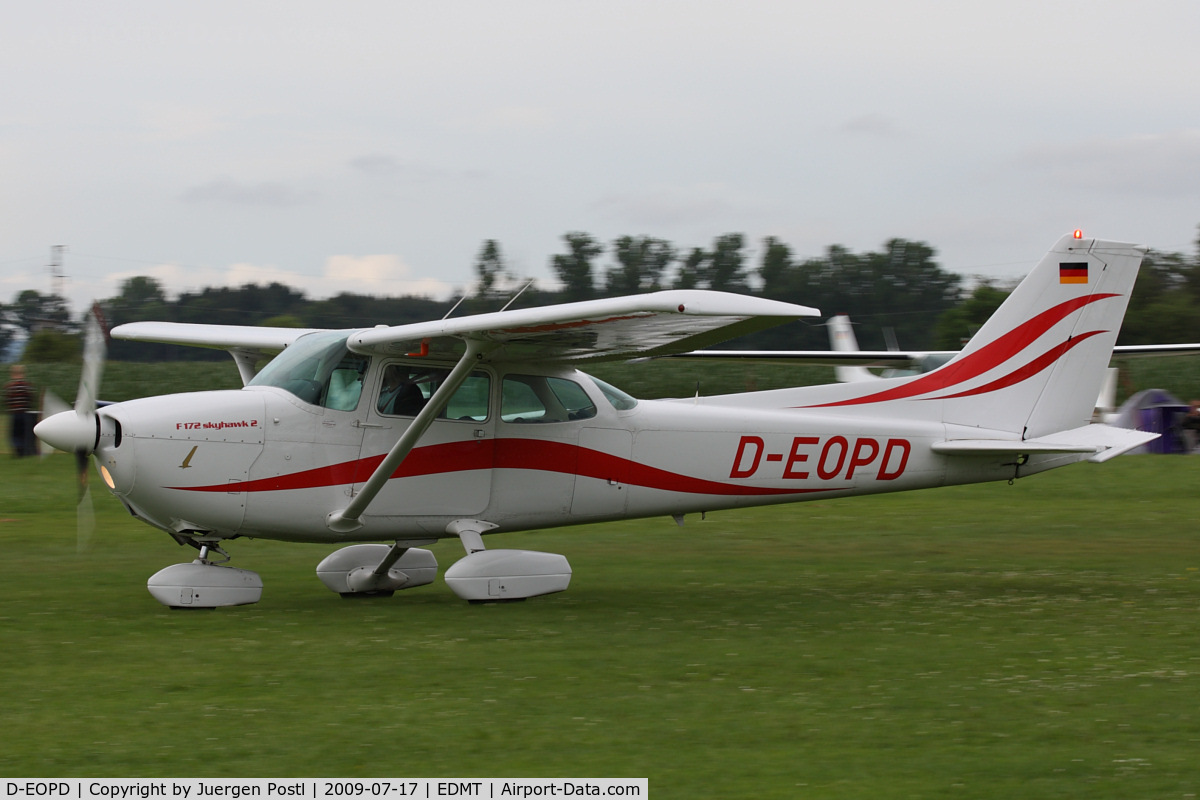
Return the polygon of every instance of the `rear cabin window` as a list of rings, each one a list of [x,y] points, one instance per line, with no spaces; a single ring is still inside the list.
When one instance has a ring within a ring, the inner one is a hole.
[[[596,407],[580,385],[568,379],[539,376],[510,375],[505,377],[502,383],[501,418],[508,423],[553,423],[588,419],[596,416]]]

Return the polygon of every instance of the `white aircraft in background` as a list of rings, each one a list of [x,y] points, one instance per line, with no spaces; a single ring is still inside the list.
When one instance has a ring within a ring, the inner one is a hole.
[[[1102,462],[1156,436],[1088,423],[1144,251],[1138,246],[1066,236],[1041,261],[964,349],[938,370],[915,376],[707,397],[642,402],[575,369],[591,361],[676,354],[818,312],[803,306],[716,292],[673,291],[360,330],[312,330],[143,322],[117,327],[115,338],[223,348],[232,353],[246,387],[145,398],[95,408],[103,338],[94,330],[76,407],[40,422],[36,434],[53,447],[94,456],[103,481],[131,514],[199,551],[198,559],[165,568],[148,580],[153,597],[172,607],[213,607],[257,602],[263,585],[257,574],[217,563],[227,541],[241,537],[346,545],[317,565],[318,578],[339,595],[385,594],[433,582],[438,563],[422,546],[443,538],[459,538],[466,554],[445,572],[445,582],[462,598],[476,602],[521,599],[567,589],[572,570],[562,554],[484,548],[483,535],[620,519],[689,513],[1015,478],[1084,460]],[[277,350],[282,352],[255,375],[254,362]]]

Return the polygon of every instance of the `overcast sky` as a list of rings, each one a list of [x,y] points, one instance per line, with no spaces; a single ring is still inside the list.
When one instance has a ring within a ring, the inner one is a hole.
[[[1061,235],[1079,226],[1086,234],[1192,253],[1200,209],[1200,4],[1193,0],[1013,0],[989,4],[898,0],[550,2],[124,2],[5,4],[0,16],[0,301],[30,287],[48,293],[50,247],[63,243],[71,304],[115,295],[126,277],[151,274],[172,294],[204,286],[283,281],[319,298],[340,292],[449,295],[470,283],[482,241],[496,238],[514,271],[553,284],[548,264],[567,231],[584,230],[606,243],[621,235],[652,235],[690,249],[731,231],[747,234],[755,266],[763,236],[779,236],[799,258],[820,255],[831,243],[869,251],[893,236],[927,241],[946,268],[969,275],[1020,276]]]

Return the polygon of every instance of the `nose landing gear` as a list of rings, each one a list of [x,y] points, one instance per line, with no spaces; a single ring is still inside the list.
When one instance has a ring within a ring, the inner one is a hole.
[[[225,566],[231,557],[213,541],[198,540],[190,543],[199,548],[199,557],[191,562],[169,566],[151,576],[147,583],[147,587],[152,596],[161,603],[172,608],[214,608],[257,603],[261,598],[263,584],[259,575],[251,571]],[[219,561],[213,560],[210,556],[213,551],[225,557]]]

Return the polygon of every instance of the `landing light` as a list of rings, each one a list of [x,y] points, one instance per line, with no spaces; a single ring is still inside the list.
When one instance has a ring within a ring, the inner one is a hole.
[[[111,475],[105,466],[101,465],[99,470],[104,481],[110,490],[115,490],[115,483]]]

